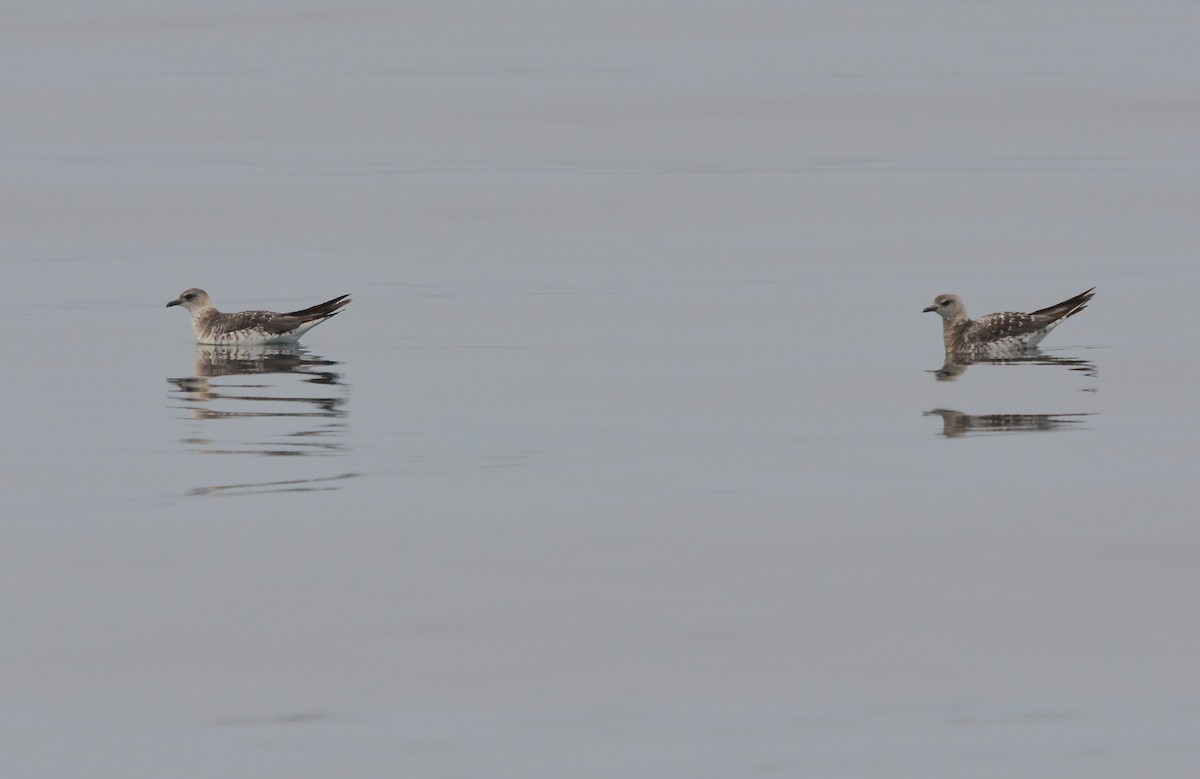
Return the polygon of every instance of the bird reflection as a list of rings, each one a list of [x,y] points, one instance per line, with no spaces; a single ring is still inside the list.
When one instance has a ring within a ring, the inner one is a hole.
[[[235,346],[197,345],[194,366],[195,377],[211,378],[229,375],[283,373],[312,373],[312,367],[335,366],[337,362],[309,355],[303,348],[292,346]],[[327,374],[335,378],[337,374]]]
[[[1096,367],[1092,362],[1074,358],[1056,357],[1035,350],[999,359],[993,358],[974,358],[964,355],[947,352],[942,368],[931,371],[938,381],[952,381],[964,374],[969,366],[978,364],[987,365],[1016,365],[1020,364],[1050,366],[1061,366],[1089,378],[1095,378],[1098,374]]]
[[[971,433],[1049,431],[1081,424],[1090,413],[1036,414],[988,414],[974,415],[955,410],[938,408],[925,412],[922,416],[941,416],[943,424],[942,436],[951,437],[958,437]]]
[[[267,456],[327,455],[342,452],[348,390],[340,374],[332,369],[340,363],[312,355],[298,346],[221,346],[197,345],[193,376],[167,379],[175,388],[171,395],[198,425],[182,441],[199,454],[253,454]],[[242,420],[238,425],[219,425],[219,420]]]
[[[337,482],[358,476],[352,472],[328,477],[284,480],[254,483],[225,484],[199,487],[192,489],[190,495],[209,497],[288,492],[316,492],[337,490],[340,486]]]

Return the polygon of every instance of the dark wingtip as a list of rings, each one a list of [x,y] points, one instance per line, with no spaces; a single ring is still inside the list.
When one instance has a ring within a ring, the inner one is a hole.
[[[323,317],[327,316],[350,303],[349,294],[345,294],[340,296],[302,310],[288,312],[285,316],[302,317]]]
[[[1057,318],[1066,318],[1074,315],[1085,309],[1087,304],[1094,296],[1095,286],[1073,297],[1056,304],[1034,312],[1030,315],[1051,315]]]
[[[1087,308],[1087,304],[1094,298],[1094,293],[1095,286],[1059,305],[1062,307],[1070,307],[1063,318],[1068,318],[1077,314]]]

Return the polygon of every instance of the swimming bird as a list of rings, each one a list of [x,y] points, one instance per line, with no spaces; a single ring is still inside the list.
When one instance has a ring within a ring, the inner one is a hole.
[[[349,295],[343,295],[306,309],[285,313],[256,310],[225,314],[219,311],[204,290],[193,287],[180,294],[178,298],[167,303],[167,307],[182,306],[190,312],[197,343],[213,345],[237,345],[294,344],[307,331],[337,314],[342,307],[350,304]]]
[[[947,353],[975,356],[1001,356],[1032,349],[1064,320],[1082,311],[1093,297],[1094,287],[1060,303],[1029,313],[1008,312],[994,313],[973,321],[969,318],[962,300],[959,296],[947,293],[936,296],[932,305],[925,308],[923,312],[935,312],[942,317],[945,349]]]

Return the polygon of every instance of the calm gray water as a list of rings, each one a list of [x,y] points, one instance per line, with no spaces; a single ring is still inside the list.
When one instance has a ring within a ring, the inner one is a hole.
[[[1200,635],[1195,604],[1200,558],[1195,512],[1200,146],[1200,7],[1181,3],[468,3],[80,2],[7,8],[0,31],[3,413],[0,741],[9,775],[27,777],[834,777],[1191,776],[1200,754]],[[1041,308],[1096,285],[1095,302],[1048,337],[1038,360],[943,367],[939,319],[920,312],[938,292],[958,292],[973,313]],[[196,349],[185,314],[163,305],[189,286],[205,287],[222,308],[298,309],[348,291],[355,303],[289,353]]]

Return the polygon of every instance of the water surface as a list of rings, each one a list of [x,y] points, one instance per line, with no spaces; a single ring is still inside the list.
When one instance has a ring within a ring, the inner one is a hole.
[[[1197,176],[1195,9],[1185,4],[636,4],[297,5],[77,3],[12,12],[0,36],[7,134],[3,152],[5,435],[3,475],[3,751],[19,776],[647,776],[1189,776],[1197,758],[1197,547],[1191,499],[1195,455]],[[937,292],[958,292],[974,314],[1040,308],[1095,284],[1096,302],[1054,332],[1030,360],[944,364],[939,320],[920,311]],[[186,318],[161,302],[198,284],[223,308],[293,310],[349,290],[354,304],[290,352],[197,350]]]

